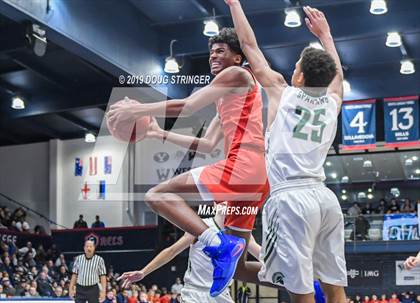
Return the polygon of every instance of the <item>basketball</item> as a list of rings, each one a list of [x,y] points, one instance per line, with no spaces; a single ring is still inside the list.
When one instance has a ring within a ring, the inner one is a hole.
[[[151,116],[144,116],[139,118],[135,121],[114,121],[112,124],[107,117],[106,119],[107,127],[112,136],[118,140],[124,142],[137,142],[145,138],[146,134],[147,134],[147,130],[151,122]],[[126,100],[122,100],[115,103],[117,104],[121,102],[127,102]]]

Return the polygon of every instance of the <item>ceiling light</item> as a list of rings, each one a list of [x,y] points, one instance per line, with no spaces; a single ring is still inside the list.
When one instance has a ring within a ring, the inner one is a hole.
[[[372,161],[368,160],[365,160],[363,163],[363,168],[370,168],[374,165],[372,165]]]
[[[369,193],[367,196],[368,199],[373,199],[374,195],[373,197],[373,194]]]
[[[96,138],[94,134],[90,133],[86,133],[85,136],[85,142],[90,143],[92,143],[96,142]]]
[[[345,195],[341,195],[341,199],[344,201],[348,200],[347,199],[347,196]]]
[[[217,23],[213,20],[211,20],[205,22],[205,26],[203,32],[204,35],[210,37],[214,36],[219,34],[219,27]]]
[[[205,26],[203,32],[204,35],[210,37],[215,36],[219,34],[219,27],[215,20],[215,10],[213,7],[213,19],[204,22]]]
[[[388,11],[386,1],[384,0],[373,0],[371,1],[370,12],[371,14],[378,15],[384,14]]]
[[[418,159],[418,157],[417,156],[413,156],[412,159],[413,161],[417,161]]]
[[[175,58],[169,57],[166,59],[164,70],[167,73],[178,73],[179,71],[179,66]]]
[[[18,97],[14,97],[12,100],[12,105],[10,106],[14,109],[20,110],[25,108],[25,104],[22,98]]]
[[[341,191],[344,195],[346,192],[346,190],[344,189]]]
[[[370,194],[372,192],[372,188],[369,188],[368,191]]]
[[[405,166],[411,166],[413,164],[413,160],[411,159],[406,159],[405,162]]]
[[[336,179],[337,177],[337,173],[333,173],[335,172],[331,173],[330,177],[331,175],[331,178]]]
[[[323,46],[318,42],[312,42],[308,45],[311,47],[317,49],[324,50]]]
[[[348,93],[351,92],[351,87],[350,83],[346,80],[343,80],[343,87],[344,93]]]
[[[416,174],[420,174],[420,169],[416,169],[415,172]]]
[[[402,45],[402,42],[401,37],[398,32],[389,32],[387,35],[386,46],[391,47],[398,47]]]
[[[330,161],[326,161],[326,166],[331,166],[332,164]]]
[[[349,177],[347,176],[343,176],[341,180],[342,183],[348,183],[349,181]]]
[[[173,56],[173,44],[178,40],[171,40],[170,45],[170,56],[165,59],[165,64],[164,71],[167,73],[178,73],[179,71],[179,66],[176,60]]]
[[[405,59],[407,60],[402,60],[401,63],[400,73],[403,74],[411,74],[415,73],[415,68],[414,64],[411,60]]]
[[[391,188],[390,193],[391,191],[391,194],[395,197],[399,197],[400,193],[399,189],[395,187],[396,188]]]
[[[366,194],[364,192],[360,192],[357,194],[357,198],[360,199],[365,199],[366,198]]]
[[[286,14],[284,25],[292,28],[301,26],[301,20],[299,15],[296,10],[288,10],[287,9]]]

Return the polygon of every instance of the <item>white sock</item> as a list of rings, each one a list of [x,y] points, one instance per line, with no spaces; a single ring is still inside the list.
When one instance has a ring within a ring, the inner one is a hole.
[[[210,228],[207,228],[198,238],[198,240],[207,246],[219,246],[221,243],[221,241],[216,231]]]

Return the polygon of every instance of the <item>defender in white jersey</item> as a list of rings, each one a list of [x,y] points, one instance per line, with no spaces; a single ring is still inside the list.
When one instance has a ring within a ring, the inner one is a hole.
[[[189,247],[189,256],[188,265],[184,277],[184,286],[181,291],[182,303],[234,303],[231,297],[229,288],[226,288],[221,294],[216,297],[212,297],[209,292],[213,281],[213,267],[210,259],[203,251],[204,245],[193,236],[187,233],[177,241],[171,246],[163,250],[149,263],[141,270],[124,273],[118,280],[123,280],[122,287],[128,287],[131,283],[142,280],[146,276],[169,262],[184,250]],[[218,211],[215,217],[204,219],[205,224],[219,233],[223,225],[225,218],[221,210],[221,207],[217,207]],[[254,256],[258,258],[261,248],[255,241],[255,239],[251,236],[247,250]]]
[[[267,171],[271,189],[271,195],[263,210],[263,246],[261,254],[262,268],[259,274],[260,280],[283,286],[287,289],[293,302],[304,303],[314,303],[312,278],[319,279],[327,298],[327,302],[344,303],[346,299],[344,288],[347,284],[344,250],[344,228],[342,211],[335,195],[322,183],[325,179],[323,165],[336,133],[337,121],[343,96],[343,74],[341,64],[324,14],[316,9],[304,6],[306,26],[321,42],[325,50],[307,48],[303,50],[292,77],[292,86],[288,86],[282,75],[272,70],[258,46],[256,39],[238,0],[225,0],[230,7],[236,31],[241,43],[241,47],[257,79],[266,92],[269,102],[266,141],[266,159]]]

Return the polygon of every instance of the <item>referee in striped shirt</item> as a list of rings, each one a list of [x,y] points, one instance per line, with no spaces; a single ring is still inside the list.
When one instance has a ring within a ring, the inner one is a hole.
[[[96,303],[104,301],[107,281],[106,280],[106,270],[103,258],[95,254],[95,242],[91,239],[85,240],[84,249],[85,253],[76,257],[73,267],[69,290],[69,294],[71,298],[75,298],[75,303]],[[100,283],[101,289],[99,289],[99,281]]]

